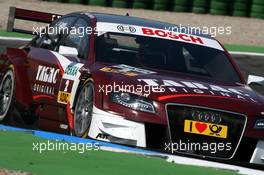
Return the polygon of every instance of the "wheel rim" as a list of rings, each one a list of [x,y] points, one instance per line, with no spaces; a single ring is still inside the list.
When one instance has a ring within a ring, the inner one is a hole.
[[[11,102],[13,97],[13,85],[14,87],[13,75],[11,71],[9,71],[5,76],[2,81],[0,87],[0,120],[2,120],[4,118],[8,111],[10,107]]]
[[[75,109],[74,122],[74,127],[75,133],[77,136],[81,136],[87,131],[90,126],[91,118],[92,120],[93,101],[93,89],[91,85],[87,84],[87,85],[83,87],[78,97]]]

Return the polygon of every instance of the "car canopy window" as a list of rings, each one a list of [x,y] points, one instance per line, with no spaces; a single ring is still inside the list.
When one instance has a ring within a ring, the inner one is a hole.
[[[188,74],[193,74],[207,77],[216,80],[232,82],[240,82],[240,78],[230,61],[222,49],[217,49],[189,43],[164,39],[127,34],[108,32],[97,37],[96,44],[96,61],[119,64],[124,64],[134,66],[157,69],[168,71],[178,72]]]

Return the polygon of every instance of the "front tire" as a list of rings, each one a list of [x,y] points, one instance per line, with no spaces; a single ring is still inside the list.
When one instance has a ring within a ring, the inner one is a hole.
[[[76,102],[74,113],[74,134],[79,137],[87,137],[87,133],[89,130],[92,118],[93,107],[94,95],[94,87],[92,83],[93,82],[86,82],[81,89]]]
[[[0,122],[7,120],[10,114],[13,109],[15,85],[15,81],[14,74],[13,70],[9,69],[4,76],[1,82],[0,87]]]

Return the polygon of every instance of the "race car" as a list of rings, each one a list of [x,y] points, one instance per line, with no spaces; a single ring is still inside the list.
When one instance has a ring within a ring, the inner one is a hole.
[[[227,160],[231,159],[260,164],[264,164],[264,98],[249,87],[242,76],[239,69],[223,46],[216,39],[197,30],[190,31],[173,24],[128,16],[99,13],[78,12],[62,16],[53,21],[45,30],[43,34],[36,37],[28,44],[20,48],[7,48],[6,53],[1,55],[0,62],[0,105],[0,119],[4,124],[14,115],[14,111],[18,111],[25,123],[35,125],[40,129],[68,134],[80,137],[86,137],[109,142],[163,151],[173,153],[222,160]]]

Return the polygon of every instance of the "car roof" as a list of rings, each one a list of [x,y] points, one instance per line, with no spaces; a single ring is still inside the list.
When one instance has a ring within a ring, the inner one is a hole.
[[[120,15],[112,14],[100,13],[92,12],[88,14],[95,16],[95,17],[97,20],[97,22],[105,22],[114,23],[125,24],[141,26],[154,28],[166,30],[172,30],[174,26],[174,30],[173,31],[182,33],[194,35],[199,36],[206,38],[215,39],[209,35],[205,34],[202,33],[201,30],[191,30],[191,28],[189,25],[189,29],[185,26],[172,24],[170,23],[164,22],[148,19],[130,16],[124,15]]]

